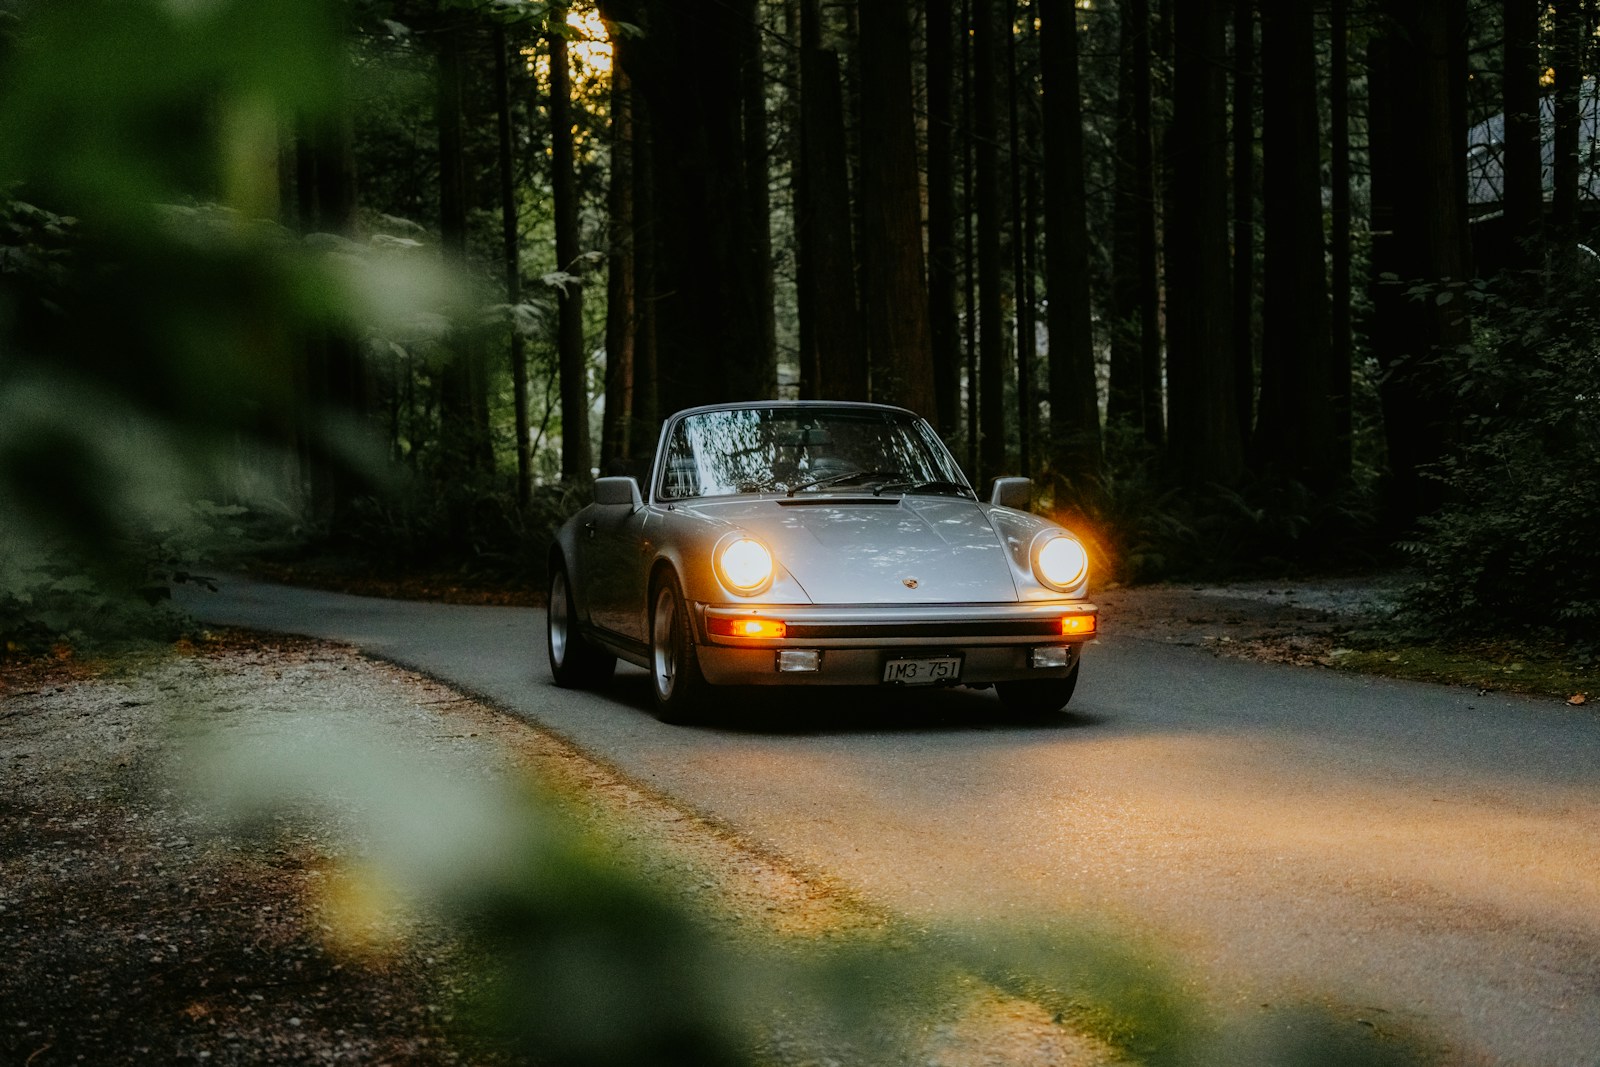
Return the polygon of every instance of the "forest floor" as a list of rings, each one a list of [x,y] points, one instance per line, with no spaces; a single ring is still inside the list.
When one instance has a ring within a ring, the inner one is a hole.
[[[287,710],[309,708],[390,734],[496,777],[533,777],[555,792],[577,823],[723,937],[769,943],[883,930],[894,920],[818,873],[800,870],[616,774],[551,734],[415,674],[330,643],[225,632],[199,635],[168,650],[93,662],[61,655],[0,664],[0,1062],[41,1066],[70,1063],[488,1063],[512,1061],[456,1024],[476,969],[468,951],[442,926],[419,925],[377,954],[341,935],[339,885],[364,846],[336,816],[304,813],[246,833],[220,827],[188,784],[182,737],[201,729],[247,731]],[[1337,668],[1363,656],[1397,668],[1410,653],[1351,646],[1352,634],[1391,603],[1396,579],[1115,588],[1097,593],[1109,630],[1253,659]],[[1034,1006],[975,982],[941,1012],[904,1025],[901,1052],[917,1064],[1065,1064],[1115,1062],[1113,1049]],[[850,1062],[811,1036],[769,1031],[761,1037],[757,1063]],[[1487,686],[1516,689],[1535,670],[1481,658],[1472,667]],[[348,582],[347,592],[431,594],[428,586],[398,583],[378,589]],[[499,602],[441,576],[454,599]]]

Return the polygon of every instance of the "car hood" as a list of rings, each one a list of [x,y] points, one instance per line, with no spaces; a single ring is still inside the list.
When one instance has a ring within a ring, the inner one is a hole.
[[[893,603],[1015,602],[1019,599],[1006,550],[978,503],[953,497],[907,496],[856,499],[812,498],[746,500],[697,505],[692,509],[708,517],[737,525],[762,538],[814,603],[880,604]]]

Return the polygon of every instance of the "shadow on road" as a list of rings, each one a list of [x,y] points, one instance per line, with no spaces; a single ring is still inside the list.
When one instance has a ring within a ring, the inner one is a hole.
[[[992,691],[919,688],[859,688],[818,686],[785,688],[769,687],[732,688],[715,694],[706,706],[704,721],[694,726],[672,728],[709,729],[760,735],[802,735],[889,732],[921,733],[977,731],[1058,732],[1098,726],[1105,718],[1069,707],[1051,715],[1021,715],[1004,710]],[[649,677],[642,673],[620,672],[600,695],[648,716],[653,714]]]

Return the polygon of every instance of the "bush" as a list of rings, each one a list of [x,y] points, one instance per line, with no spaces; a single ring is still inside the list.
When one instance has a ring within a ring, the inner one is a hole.
[[[1447,504],[1421,523],[1417,537],[1401,545],[1420,566],[1423,576],[1405,600],[1405,619],[1418,628],[1443,635],[1482,634],[1489,618],[1497,630],[1560,638],[1589,645],[1600,642],[1600,540],[1594,535],[1600,507],[1600,428],[1596,408],[1600,387],[1600,319],[1593,310],[1594,275],[1580,270],[1566,276],[1559,289],[1534,298],[1523,296],[1533,289],[1520,277],[1502,278],[1492,289],[1474,346],[1436,355],[1437,373],[1461,401],[1466,413],[1451,453],[1430,473],[1447,487]]]
[[[1163,475],[1160,453],[1125,426],[1109,425],[1104,476],[1093,483],[1074,483],[1059,475],[1049,479],[1045,510],[1088,542],[1099,578],[1134,583],[1172,578],[1260,573],[1281,574],[1299,569],[1371,565],[1384,551],[1375,540],[1370,476],[1336,493],[1320,494],[1293,480],[1256,475],[1235,489],[1214,484],[1196,492],[1174,488]]]

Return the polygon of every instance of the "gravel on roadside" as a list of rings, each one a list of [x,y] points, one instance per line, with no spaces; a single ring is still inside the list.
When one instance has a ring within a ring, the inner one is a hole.
[[[895,920],[819,872],[802,870],[626,779],[551,734],[414,673],[364,657],[349,648],[299,639],[228,633],[162,653],[86,665],[67,659],[0,666],[0,1063],[10,1064],[497,1063],[513,1060],[471,1036],[455,1019],[475,964],[445,929],[422,922],[378,951],[342,936],[334,910],[355,843],[336,812],[293,812],[246,830],[222,828],[184,784],[184,735],[202,727],[247,732],[276,715],[307,714],[377,727],[422,752],[449,755],[458,773],[502,777],[533,774],[584,829],[724,936],[808,941],[881,938]],[[1113,1053],[1034,1004],[976,985],[928,1019],[901,1025],[905,1063],[1081,1065],[1116,1061]],[[779,1022],[757,1050],[757,1062],[810,1065],[849,1056]]]

